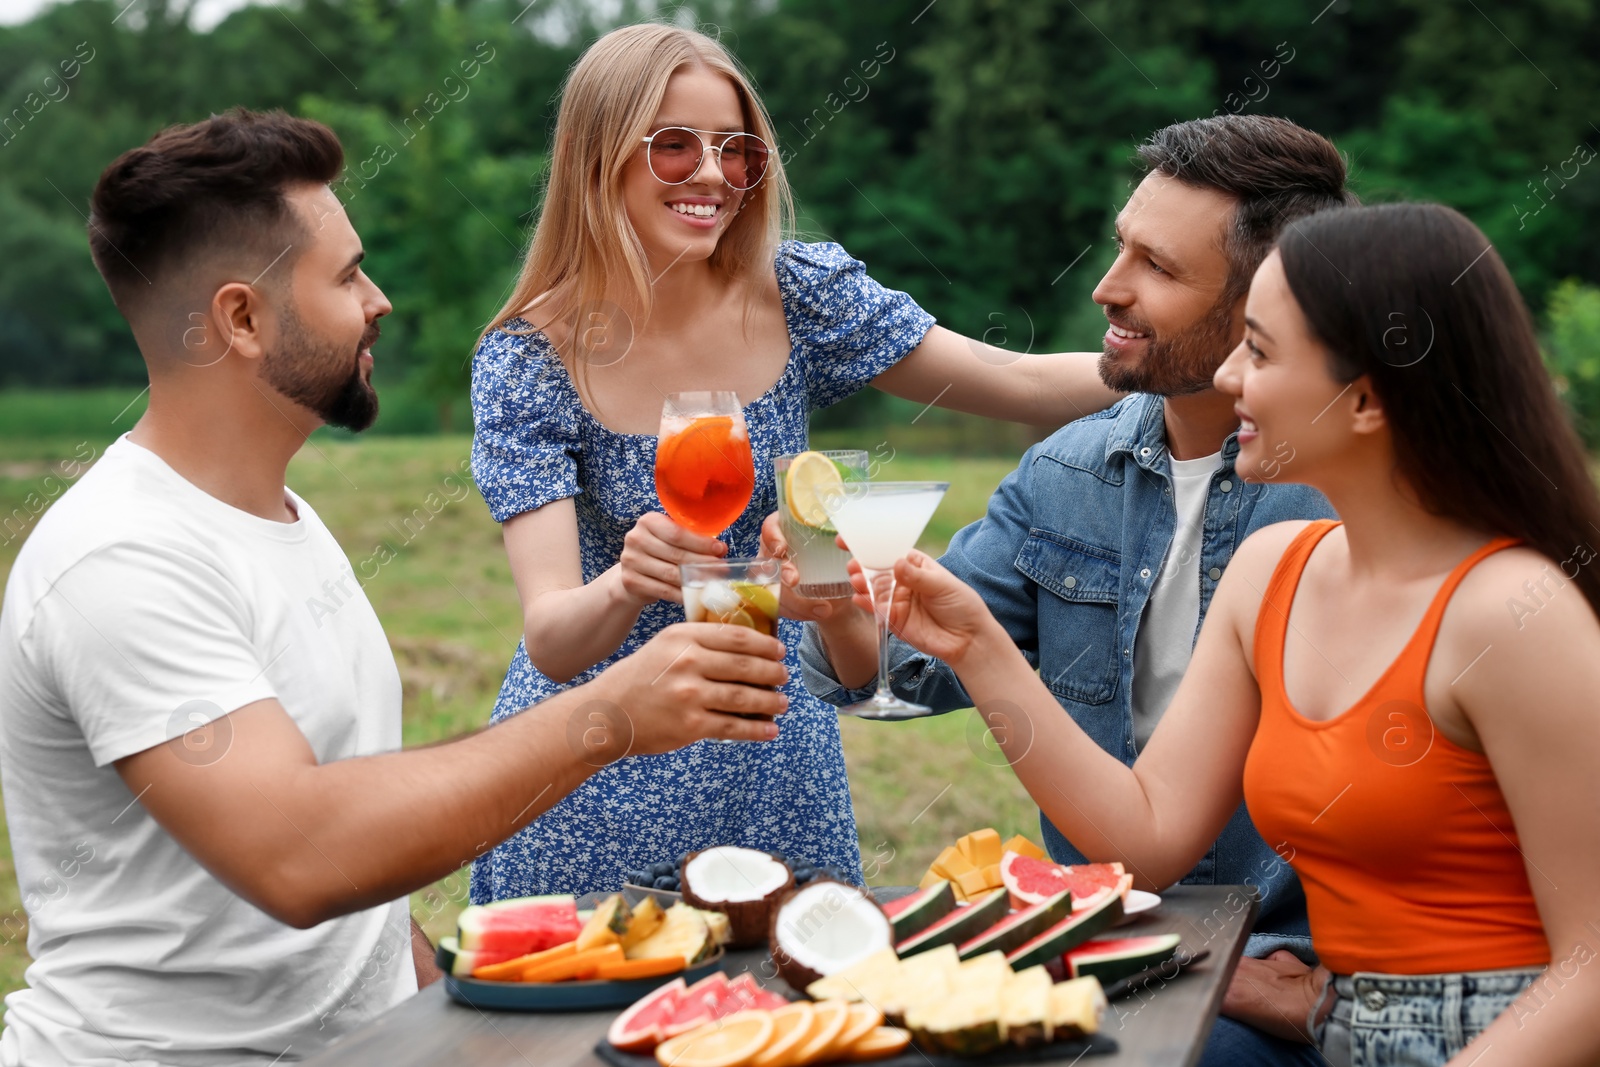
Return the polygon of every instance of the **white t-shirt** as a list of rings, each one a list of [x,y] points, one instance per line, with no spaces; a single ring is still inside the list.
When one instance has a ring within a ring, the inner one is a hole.
[[[1136,747],[1142,752],[1176,691],[1189,662],[1198,628],[1200,599],[1199,572],[1204,509],[1208,482],[1221,461],[1220,451],[1208,457],[1181,461],[1170,457],[1176,524],[1173,541],[1157,577],[1137,631],[1133,661],[1132,709]]]
[[[185,480],[155,455],[124,437],[41,518],[11,571],[0,616],[0,773],[16,871],[29,921],[27,988],[8,995],[0,1062],[6,1065],[265,1065],[299,1060],[417,991],[405,899],[299,930],[278,922],[224,887],[154,821],[119,777],[112,762],[170,740],[254,701],[276,697],[299,725],[320,762],[399,749],[401,683],[381,626],[336,541],[307,504],[285,489],[298,521],[277,523],[228,506]],[[209,747],[186,749],[188,760],[233,760],[224,719]]]

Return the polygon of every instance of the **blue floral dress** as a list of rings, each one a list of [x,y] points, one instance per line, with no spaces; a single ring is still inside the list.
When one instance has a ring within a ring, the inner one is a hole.
[[[774,742],[734,745],[703,741],[669,754],[629,757],[604,767],[558,804],[474,864],[470,896],[475,903],[542,893],[581,893],[619,888],[626,872],[716,844],[735,844],[781,852],[792,859],[837,866],[860,882],[861,861],[836,712],[804,690],[797,653],[802,624],[782,619],[779,632],[787,647],[789,706]],[[654,482],[655,436],[612,432],[587,411],[547,337],[515,318],[484,338],[474,357],[472,383],[475,432],[472,460],[475,479],[496,522],[564,497],[575,498],[583,579],[590,582],[618,561],[625,535],[644,512],[661,509]],[[723,537],[733,557],[758,555],[761,523],[776,507],[772,459],[807,448],[808,415],[855,393],[917,346],[935,321],[906,294],[879,286],[838,244],[785,242],[780,246],[775,270],[791,342],[790,358],[779,381],[744,409],[758,481],[751,504]],[[565,688],[533,667],[519,642],[491,717],[499,721]],[[619,650],[571,682],[585,682],[685,615],[677,603],[662,601],[647,606]]]

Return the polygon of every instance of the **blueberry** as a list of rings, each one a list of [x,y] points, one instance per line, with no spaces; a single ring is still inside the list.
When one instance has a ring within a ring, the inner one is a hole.
[[[680,870],[687,862],[692,853],[686,852],[679,857],[674,866]]]
[[[653,888],[658,890],[673,891],[677,891],[679,884],[678,879],[669,874],[656,877],[652,884]]]
[[[815,876],[816,872],[812,866],[808,865],[803,865],[794,868],[794,877],[797,884],[802,884],[809,881]]]
[[[677,892],[681,891],[681,879],[676,876],[670,876],[665,880],[670,883],[663,888],[673,892]]]
[[[627,873],[626,880],[629,884],[644,886],[648,886],[652,884],[653,879],[649,872],[642,870],[634,870]]]
[[[649,868],[649,872],[652,877],[658,879],[662,877],[672,875],[674,870],[673,864],[669,862],[659,862],[654,864]]]
[[[848,880],[843,871],[836,866],[828,865],[817,869],[817,876],[831,878],[843,882],[847,882]]]

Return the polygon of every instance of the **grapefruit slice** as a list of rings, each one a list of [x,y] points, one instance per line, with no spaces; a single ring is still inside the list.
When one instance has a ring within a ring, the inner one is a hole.
[[[763,1050],[771,1040],[774,1032],[772,1014],[764,1011],[745,1011],[720,1019],[689,1032],[666,1040],[656,1048],[656,1060],[665,1067],[742,1067]]]
[[[1037,859],[1015,852],[1007,852],[1003,857],[1000,866],[1001,879],[1010,897],[1013,906],[1019,909],[1037,903],[1064,890],[1072,892],[1075,907],[1080,907],[1079,901],[1092,897],[1102,889],[1113,887],[1124,900],[1132,884],[1132,876],[1125,872],[1121,863],[1099,864],[1061,865],[1046,859]]]
[[[678,999],[687,987],[684,979],[680,977],[659,987],[642,997],[618,1016],[608,1029],[607,1040],[617,1049],[627,1052],[650,1052],[663,1040],[662,1024],[676,1011]]]

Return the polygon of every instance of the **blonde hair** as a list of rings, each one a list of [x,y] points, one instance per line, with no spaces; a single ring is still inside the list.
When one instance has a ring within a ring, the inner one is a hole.
[[[673,73],[700,66],[727,77],[739,95],[745,130],[762,138],[772,149],[764,179],[745,194],[740,208],[719,240],[709,263],[729,278],[754,283],[771,271],[779,240],[793,229],[793,199],[777,150],[771,121],[745,73],[719,41],[695,31],[654,22],[619,28],[598,39],[576,62],[563,87],[541,214],[513,293],[484,329],[484,334],[526,311],[537,298],[545,321],[576,327],[580,316],[609,302],[641,322],[650,315],[652,280],[645,251],[627,216],[621,193],[622,173],[648,133]]]

